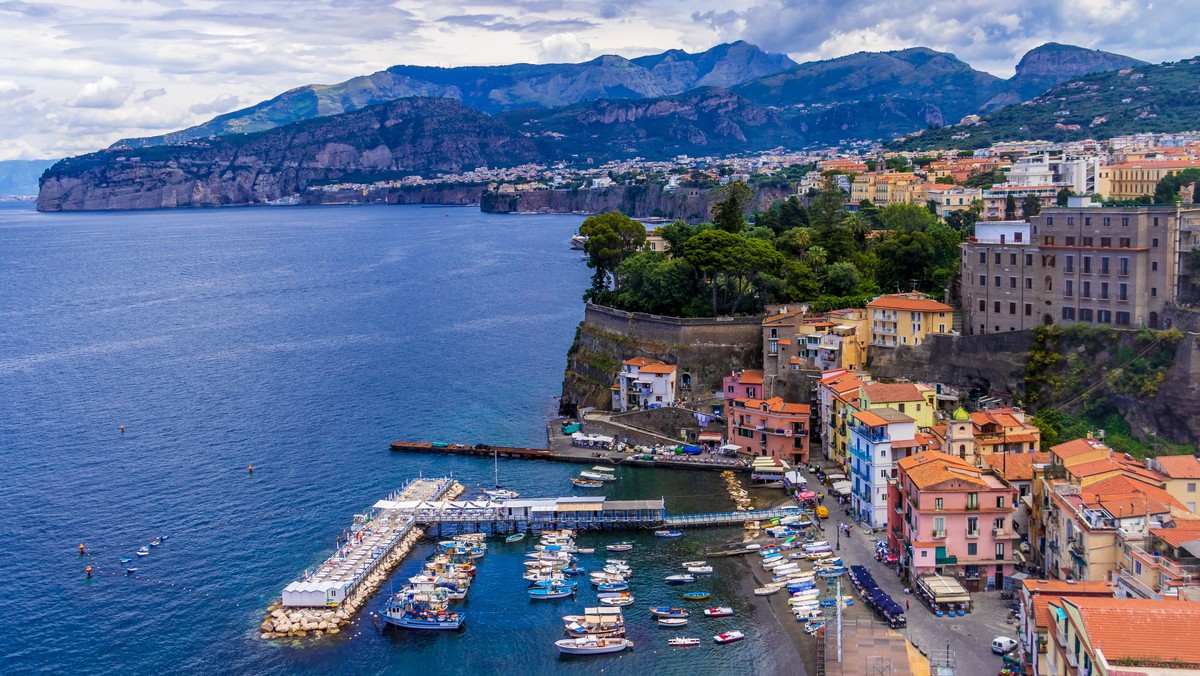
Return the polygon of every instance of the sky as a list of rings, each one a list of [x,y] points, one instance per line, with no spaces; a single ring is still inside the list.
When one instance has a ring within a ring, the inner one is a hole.
[[[0,160],[62,157],[98,150],[120,139],[181,129],[305,84],[337,82],[399,64],[446,66],[581,61],[607,53],[631,57],[677,48],[693,52],[740,38],[800,62],[855,53],[923,46],[950,52],[977,68],[1008,78],[1023,52],[1049,41],[1107,50],[1154,62],[1188,59],[1200,51],[1194,37],[1200,30],[1196,0],[585,0],[397,0],[79,0],[41,1],[0,0]]]

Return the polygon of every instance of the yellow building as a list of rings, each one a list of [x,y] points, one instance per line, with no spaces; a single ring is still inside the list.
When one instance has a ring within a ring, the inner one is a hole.
[[[870,410],[882,408],[890,408],[906,415],[915,420],[917,430],[932,427],[935,421],[936,393],[932,388],[921,384],[905,383],[888,384],[880,383],[865,384],[861,389],[859,410]]]
[[[1157,182],[1170,174],[1174,174],[1189,168],[1200,168],[1200,160],[1160,160],[1158,161],[1130,162],[1114,164],[1101,167],[1098,174],[1097,192],[1103,196],[1115,200],[1132,200],[1144,195],[1153,196]]]
[[[857,204],[864,200],[869,200],[877,206],[884,206],[895,203],[923,203],[925,199],[924,181],[911,172],[892,172],[890,173],[868,173],[855,176],[851,186],[851,202]]]
[[[929,334],[951,332],[953,323],[953,307],[933,300],[924,294],[913,292],[880,296],[866,305],[871,317],[871,346],[894,347],[905,345],[919,346]]]
[[[1164,488],[1170,495],[1188,508],[1191,512],[1196,512],[1197,505],[1200,501],[1200,469],[1200,462],[1192,455],[1152,457],[1147,462],[1147,467],[1163,476]]]

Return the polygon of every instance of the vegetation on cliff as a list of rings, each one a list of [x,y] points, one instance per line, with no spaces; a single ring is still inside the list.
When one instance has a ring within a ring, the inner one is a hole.
[[[725,186],[722,199],[714,204],[710,221],[693,226],[679,220],[655,230],[666,242],[667,252],[639,251],[633,239],[607,232],[620,221],[606,214],[603,238],[587,246],[597,273],[585,299],[627,310],[686,317],[759,313],[766,304],[805,303],[815,310],[862,306],[877,294],[914,289],[937,293],[952,285],[958,273],[958,248],[964,232],[939,221],[926,207],[898,203],[879,209],[866,202],[855,213],[846,210],[845,193],[829,179],[807,208],[795,196],[746,218],[754,193],[745,183],[734,181]],[[599,216],[584,222],[589,232],[601,223]]]

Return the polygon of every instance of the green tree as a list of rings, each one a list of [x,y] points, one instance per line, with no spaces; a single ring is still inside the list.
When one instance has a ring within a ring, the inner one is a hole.
[[[1011,192],[1006,195],[1004,215],[1006,220],[1015,220],[1017,216],[1017,204],[1014,196]]]
[[[885,292],[905,291],[912,288],[925,289],[930,287],[934,270],[937,262],[937,250],[931,237],[927,233],[919,231],[900,231],[889,234],[875,246],[874,251],[879,259],[878,283]]]
[[[886,206],[881,212],[881,218],[884,229],[898,231],[923,231],[937,221],[936,217],[923,206],[909,203],[894,203]]]
[[[784,259],[769,241],[761,239],[743,239],[735,248],[732,256],[731,275],[734,279],[737,294],[730,308],[730,314],[736,314],[748,291],[753,287],[755,280],[760,273],[777,271]]]
[[[865,199],[859,202],[859,208],[856,213],[868,222],[871,230],[883,228],[882,221],[880,217],[880,209],[870,199]]]
[[[754,201],[755,191],[743,181],[731,181],[721,189],[721,199],[712,206],[712,219],[717,228],[732,233],[739,233],[746,227],[746,214]]]
[[[1021,210],[1024,217],[1029,218],[1036,216],[1040,213],[1041,203],[1037,195],[1031,193],[1024,196],[1022,200]]]
[[[861,282],[861,277],[857,268],[849,262],[836,262],[826,268],[824,272],[822,288],[825,293],[835,296],[847,296],[856,292]]]
[[[588,255],[588,266],[594,269],[591,293],[593,298],[607,289],[610,276],[614,290],[619,290],[620,284],[617,268],[623,259],[637,251],[644,245],[646,237],[645,227],[641,223],[617,212],[589,216],[580,226],[580,234],[589,237],[583,248]]]
[[[676,220],[671,223],[658,227],[654,232],[666,241],[668,246],[668,251],[674,252],[680,250],[684,242],[696,233],[693,226],[682,220]]]
[[[1185,187],[1200,181],[1200,168],[1190,168],[1181,172],[1169,174],[1157,182],[1155,189],[1154,202],[1160,204],[1168,204],[1181,201],[1181,190]],[[1193,190],[1193,202],[1200,203],[1200,190]]]
[[[903,156],[895,156],[886,160],[885,165],[887,168],[897,172],[907,172],[912,170],[912,166],[907,158]]]
[[[1057,192],[1056,197],[1056,205],[1059,207],[1066,207],[1068,204],[1068,198],[1075,194],[1068,188],[1064,187]]]
[[[938,177],[934,180],[936,184],[955,185],[956,183],[955,179],[950,174],[945,176]]]
[[[711,292],[711,309],[713,317],[718,314],[718,287],[720,276],[734,267],[735,256],[742,239],[738,235],[722,230],[715,229],[702,232],[689,239],[684,246],[683,257],[690,263],[705,277]]]
[[[872,230],[872,224],[859,212],[853,212],[848,214],[843,221],[843,225],[853,237],[859,251],[865,251],[867,247],[867,243]]]

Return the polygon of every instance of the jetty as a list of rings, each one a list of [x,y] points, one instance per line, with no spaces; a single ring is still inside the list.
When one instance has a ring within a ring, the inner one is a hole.
[[[496,458],[541,460],[580,464],[595,464],[599,462],[609,462],[626,466],[718,471],[750,472],[750,465],[742,462],[699,460],[687,456],[655,455],[622,453],[610,450],[571,446],[567,443],[557,444],[555,448],[549,449],[472,444],[401,440],[390,443],[391,451],[471,456],[485,458]]]

